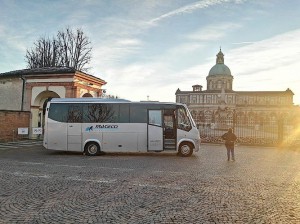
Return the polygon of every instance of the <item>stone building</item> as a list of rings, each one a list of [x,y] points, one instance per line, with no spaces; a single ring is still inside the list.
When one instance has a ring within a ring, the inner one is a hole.
[[[233,80],[234,78],[229,68],[224,63],[224,55],[221,50],[217,53],[216,63],[210,70],[206,78],[207,82],[206,90],[203,90],[203,86],[199,85],[193,85],[191,91],[181,91],[179,88],[176,92],[176,102],[184,103],[189,107],[196,122],[199,126],[212,125],[216,127],[221,125],[221,121],[228,120],[232,120],[235,118],[240,121],[245,121],[247,124],[263,122],[273,122],[278,121],[279,118],[292,119],[296,110],[293,101],[293,93],[289,88],[284,91],[233,91]]]
[[[27,69],[12,71],[4,73],[0,73],[0,110],[3,114],[6,111],[30,112],[29,135],[33,137],[31,131],[33,127],[43,127],[44,121],[44,108],[48,99],[51,98],[64,98],[95,97],[100,97],[102,94],[102,86],[106,84],[104,80],[72,68],[64,67],[52,67],[48,68]]]

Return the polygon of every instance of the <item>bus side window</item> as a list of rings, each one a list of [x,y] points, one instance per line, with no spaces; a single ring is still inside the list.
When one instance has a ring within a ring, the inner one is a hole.
[[[68,116],[68,123],[82,123],[82,114],[83,116],[82,109],[82,104],[71,104],[69,105]]]
[[[68,106],[69,105],[65,104],[51,103],[50,106],[49,110],[48,115],[49,118],[55,121],[62,122],[67,122]]]
[[[108,115],[110,116],[107,116],[105,122],[110,123],[118,123],[119,121],[119,108],[120,108],[118,104],[109,104],[108,107],[108,111],[109,111]]]
[[[116,104],[85,104],[83,110],[83,122],[86,123],[114,123],[118,122],[119,118],[119,106]]]
[[[129,104],[120,104],[120,110],[119,119],[119,123],[129,123]]]
[[[178,128],[186,131],[190,131],[192,128],[190,121],[187,115],[186,111],[184,107],[180,106],[179,108],[178,106]]]
[[[130,123],[147,123],[147,105],[131,104],[130,107]]]

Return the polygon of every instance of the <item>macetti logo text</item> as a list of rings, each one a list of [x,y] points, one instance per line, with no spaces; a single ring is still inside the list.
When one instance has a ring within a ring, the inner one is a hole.
[[[95,129],[113,129],[118,128],[118,125],[97,125],[96,124]]]
[[[94,126],[90,126],[86,128],[86,131],[90,132],[91,131],[100,130],[107,129],[105,130],[110,129],[117,129],[118,127],[118,125],[96,125]]]

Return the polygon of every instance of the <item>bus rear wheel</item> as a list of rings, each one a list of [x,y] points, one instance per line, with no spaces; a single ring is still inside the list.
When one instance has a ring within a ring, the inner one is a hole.
[[[95,142],[90,142],[86,144],[85,149],[85,154],[89,156],[94,156],[99,154],[100,150],[99,144]]]
[[[193,152],[193,148],[192,144],[187,142],[182,142],[184,143],[181,143],[179,147],[178,154],[179,155],[183,157],[187,157],[191,156]]]

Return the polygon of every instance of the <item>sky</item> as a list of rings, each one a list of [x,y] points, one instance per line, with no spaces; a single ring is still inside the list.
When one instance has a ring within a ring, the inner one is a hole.
[[[54,37],[58,31],[69,27],[73,29],[81,28],[91,41],[92,51],[92,57],[88,73],[104,80],[108,83],[103,87],[107,94],[134,101],[147,100],[175,102],[175,93],[178,88],[183,91],[191,91],[194,84],[202,85],[206,90],[206,78],[210,69],[216,62],[216,55],[221,48],[224,54],[225,64],[229,67],[234,78],[233,83],[233,91],[284,91],[289,87],[294,93],[294,105],[300,105],[300,1],[296,0],[48,0],[0,0],[0,73],[27,68],[25,58],[26,50],[32,48],[35,41],[42,37]]]

